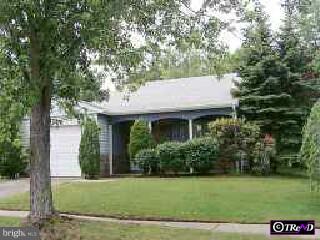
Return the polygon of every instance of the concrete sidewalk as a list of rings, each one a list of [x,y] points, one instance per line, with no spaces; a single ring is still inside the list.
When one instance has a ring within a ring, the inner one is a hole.
[[[255,234],[269,236],[269,224],[250,224],[228,223],[208,223],[186,222],[181,222],[159,221],[149,221],[127,220],[120,220],[115,218],[101,217],[95,217],[79,215],[61,214],[59,215],[80,220],[89,221],[106,222],[122,224],[148,225],[167,227],[188,229],[207,230],[212,232],[227,233],[250,234]],[[27,211],[12,211],[0,210],[0,216],[7,217],[11,217],[24,218],[28,216],[29,212]],[[294,239],[314,239],[320,237],[320,229],[316,229],[316,236],[290,236]]]

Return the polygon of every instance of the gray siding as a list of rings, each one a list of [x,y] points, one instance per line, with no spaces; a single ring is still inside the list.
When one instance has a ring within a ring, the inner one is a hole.
[[[103,156],[107,156],[110,152],[110,139],[109,122],[107,116],[98,114],[100,115],[97,115],[97,121],[100,128],[100,155]]]
[[[104,177],[110,176],[110,159],[109,154],[111,153],[110,148],[111,150],[111,141],[109,125],[110,121],[107,116],[99,114],[97,115],[96,116],[97,124],[99,125],[100,129],[100,168],[101,176]]]

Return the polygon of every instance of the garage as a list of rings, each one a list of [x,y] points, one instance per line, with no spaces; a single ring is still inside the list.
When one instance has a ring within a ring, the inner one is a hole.
[[[66,126],[63,125],[59,126],[51,126],[51,150],[50,155],[51,159],[50,164],[52,177],[81,177],[81,171],[79,163],[79,148],[81,136],[81,129],[79,125],[69,126],[71,125]]]

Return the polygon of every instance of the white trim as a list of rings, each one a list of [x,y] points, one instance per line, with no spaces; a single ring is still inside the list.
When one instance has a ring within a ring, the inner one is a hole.
[[[233,113],[233,117],[236,121],[237,118],[236,105],[234,104],[232,105]]]
[[[189,139],[192,140],[193,138],[193,123],[192,119],[189,119]]]
[[[114,116],[112,115],[122,116],[136,114],[140,114],[159,113],[166,113],[182,111],[197,110],[213,109],[226,108],[233,108],[233,106],[237,106],[238,105],[237,101],[236,103],[218,104],[207,104],[189,107],[180,107],[164,108],[152,109],[130,110],[126,110],[119,112],[115,112],[105,111],[102,113],[107,115]]]

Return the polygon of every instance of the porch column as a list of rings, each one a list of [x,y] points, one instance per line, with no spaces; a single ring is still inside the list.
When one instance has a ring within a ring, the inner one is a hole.
[[[234,103],[232,106],[233,114],[232,115],[233,119],[237,119],[236,105]]]
[[[109,137],[110,141],[109,148],[109,175],[112,176],[113,174],[113,139],[112,126],[110,123],[109,128]]]
[[[152,121],[149,121],[148,124],[150,133],[152,133]]]
[[[189,139],[192,140],[193,138],[193,126],[192,119],[189,119]]]
[[[192,119],[189,119],[189,139],[192,140],[193,138],[193,124]],[[190,174],[193,174],[194,170],[193,167],[190,167]]]

